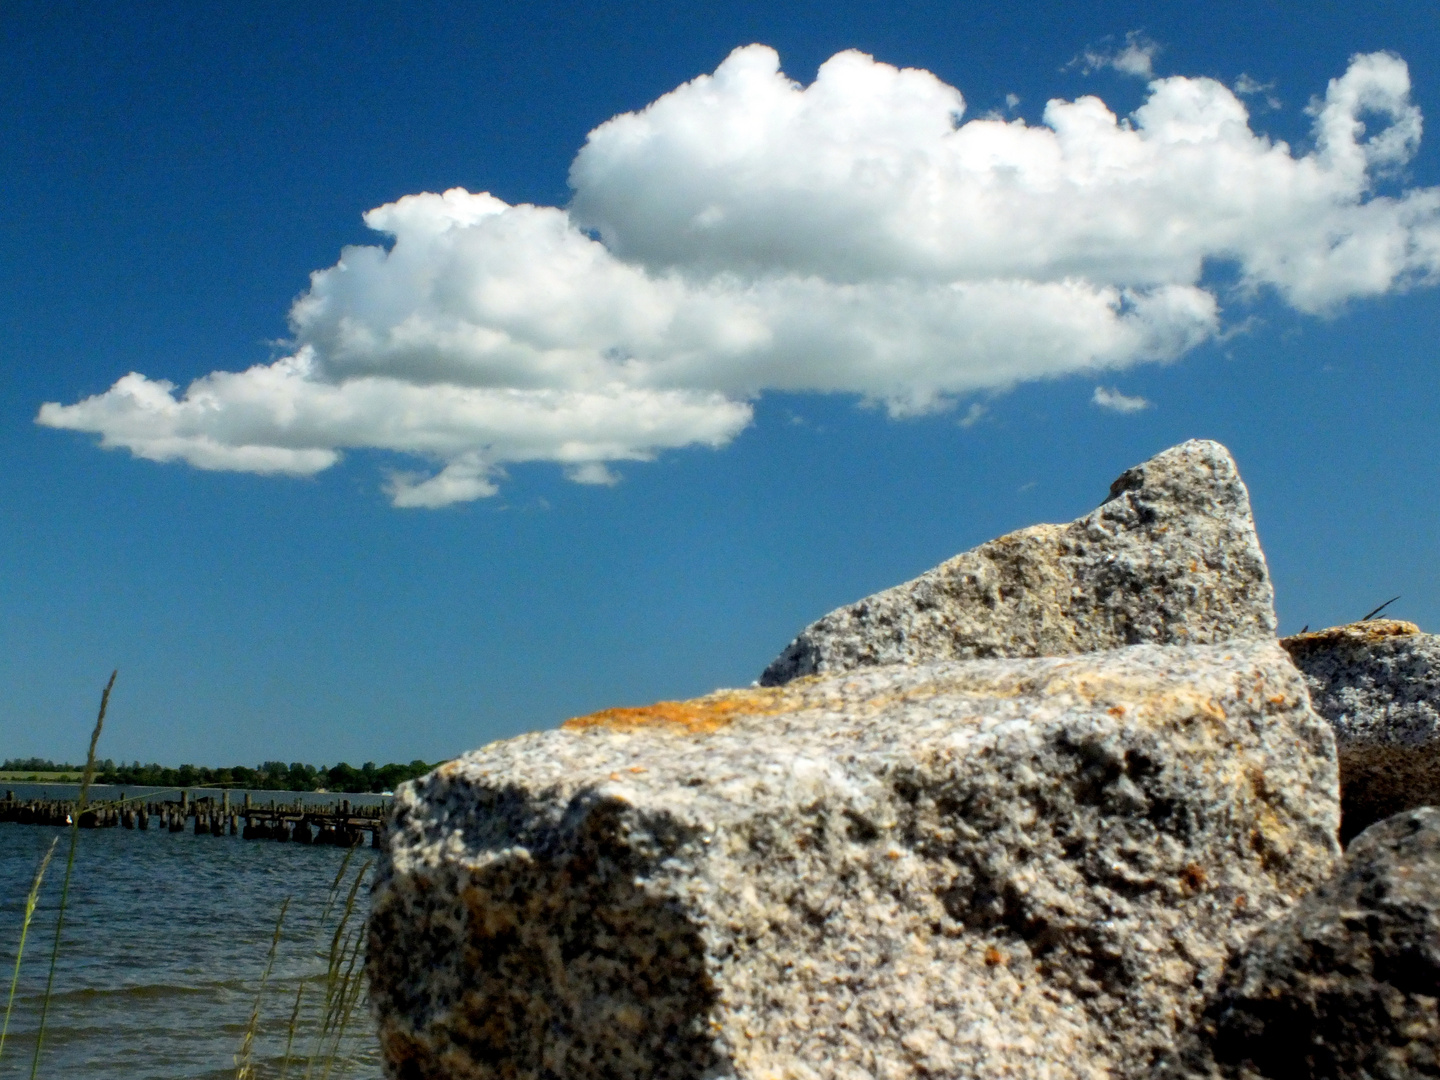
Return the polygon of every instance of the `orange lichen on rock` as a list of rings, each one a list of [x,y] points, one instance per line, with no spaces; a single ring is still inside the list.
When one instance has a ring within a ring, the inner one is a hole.
[[[1282,639],[1280,643],[1292,656],[1320,649],[1327,649],[1346,644],[1364,645],[1377,643],[1387,638],[1420,634],[1420,628],[1413,622],[1390,619],[1372,619],[1311,632],[1298,634]]]
[[[790,706],[792,695],[778,689],[755,688],[721,691],[688,701],[662,701],[643,706],[611,708],[567,720],[561,725],[564,730],[580,730],[599,727],[617,731],[635,731],[651,729],[676,730],[688,734],[704,734],[718,730],[745,716],[775,714]]]

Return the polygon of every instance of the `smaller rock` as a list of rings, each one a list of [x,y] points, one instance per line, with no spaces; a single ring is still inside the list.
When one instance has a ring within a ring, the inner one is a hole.
[[[954,557],[917,578],[831,612],[802,631],[760,675],[761,686],[778,686],[803,676],[891,664],[991,658],[1055,656],[1107,650],[1134,644],[1214,644],[1235,639],[1274,639],[1273,590],[1254,525],[1248,495],[1231,454],[1219,443],[1192,439],[1124,472],[1111,486],[1108,499],[1094,511],[1066,525],[1036,525],[1006,535]]]
[[[1340,1080],[1436,1076],[1440,1068],[1440,809],[1427,807],[1397,815],[1365,831],[1352,844],[1337,876],[1305,897],[1296,907],[1260,932],[1226,970],[1198,1028],[1179,1053],[1159,1066],[1154,1080],[1302,1080],[1313,1077]]]
[[[1440,636],[1421,633],[1416,624],[1397,620],[1377,619],[1286,638],[1281,643],[1307,679],[1314,709],[1334,726],[1340,762],[1342,794],[1342,838],[1348,841],[1368,826],[1401,811],[1427,805],[1440,805]]]

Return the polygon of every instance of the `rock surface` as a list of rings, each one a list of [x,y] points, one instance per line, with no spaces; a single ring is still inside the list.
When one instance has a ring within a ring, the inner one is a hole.
[[[389,1076],[406,1080],[822,1078],[1011,1077],[1057,1080],[1144,1077],[1198,1014],[1229,953],[1331,872],[1338,856],[1336,767],[1331,729],[1310,710],[1301,677],[1275,642],[1204,647],[1141,646],[1086,656],[901,665],[604,713],[482,748],[400,789],[378,870],[369,929],[368,976]]]
[[[1393,817],[1368,829],[1351,844],[1337,879],[1320,887],[1254,940],[1229,966],[1194,1038],[1156,1073],[1166,1080],[1263,1080],[1307,1080],[1376,1080],[1440,1076],[1440,809],[1424,808]]]
[[[760,675],[761,685],[779,685],[799,676],[850,670],[863,666],[993,657],[1055,656],[1147,643],[1206,644],[1237,638],[1274,638],[1276,626],[1271,583],[1254,526],[1247,492],[1229,452],[1216,442],[1194,440],[1168,450],[1124,473],[1112,485],[1107,502],[1069,525],[1038,525],[1009,534],[951,559],[918,578],[832,612],[804,630]]]
[[[1343,837],[1347,840],[1371,824],[1406,809],[1440,804],[1440,636],[1421,633],[1415,623],[1378,619],[1290,637],[1281,642],[1307,678],[1314,710],[1331,722],[1335,730],[1341,771]]]

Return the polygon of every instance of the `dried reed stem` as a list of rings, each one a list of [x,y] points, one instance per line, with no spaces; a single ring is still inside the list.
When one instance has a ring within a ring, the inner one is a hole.
[[[29,928],[36,908],[42,883],[58,842],[58,835],[53,840],[40,862],[27,897],[21,931],[12,978],[5,1011],[3,1026],[0,1026],[0,1057],[2,1057],[16,994],[22,959]]]
[[[118,674],[118,670],[113,672],[103,692],[96,723],[92,733],[75,813],[71,826],[71,834],[65,874],[60,897],[49,969],[31,1067],[30,1080],[36,1080],[62,936],[64,915],[77,847],[80,820],[88,803],[89,790],[95,774],[96,748],[102,731],[109,698]]]
[[[252,1060],[253,1043],[258,1026],[264,991],[273,967],[280,940],[287,909],[291,899],[288,895],[282,903],[251,1015],[239,1050],[236,1055],[236,1080],[250,1080],[255,1075]]]

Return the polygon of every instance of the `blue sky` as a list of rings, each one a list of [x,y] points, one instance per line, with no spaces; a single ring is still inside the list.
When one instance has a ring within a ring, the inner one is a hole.
[[[1393,614],[1440,628],[1436,351],[1440,294],[1433,285],[1440,155],[1416,119],[1440,117],[1440,4],[893,4],[761,4],[493,5],[7,5],[0,17],[0,183],[8,212],[0,248],[0,569],[0,756],[78,756],[109,668],[121,669],[103,753],[173,763],[434,759],[593,709],[744,684],[810,619],[1009,529],[1084,513],[1121,469],[1190,436],[1231,446],[1250,488],[1285,631],[1351,620],[1398,592]],[[1250,113],[1195,153],[1154,149],[1196,99]],[[1317,116],[1368,124],[1349,166],[1317,143]],[[954,157],[940,154],[951,87],[964,96],[963,122],[993,116]],[[489,315],[451,295],[484,277]],[[710,74],[640,119],[602,125]],[[506,351],[493,349],[496,295],[506,307]],[[1071,105],[1088,94],[1100,98],[1122,125]],[[1371,245],[1348,262],[1340,235]],[[1060,197],[1034,178],[1056,167]],[[1092,149],[1110,165],[1078,175]],[[428,192],[370,220],[362,213]]]

